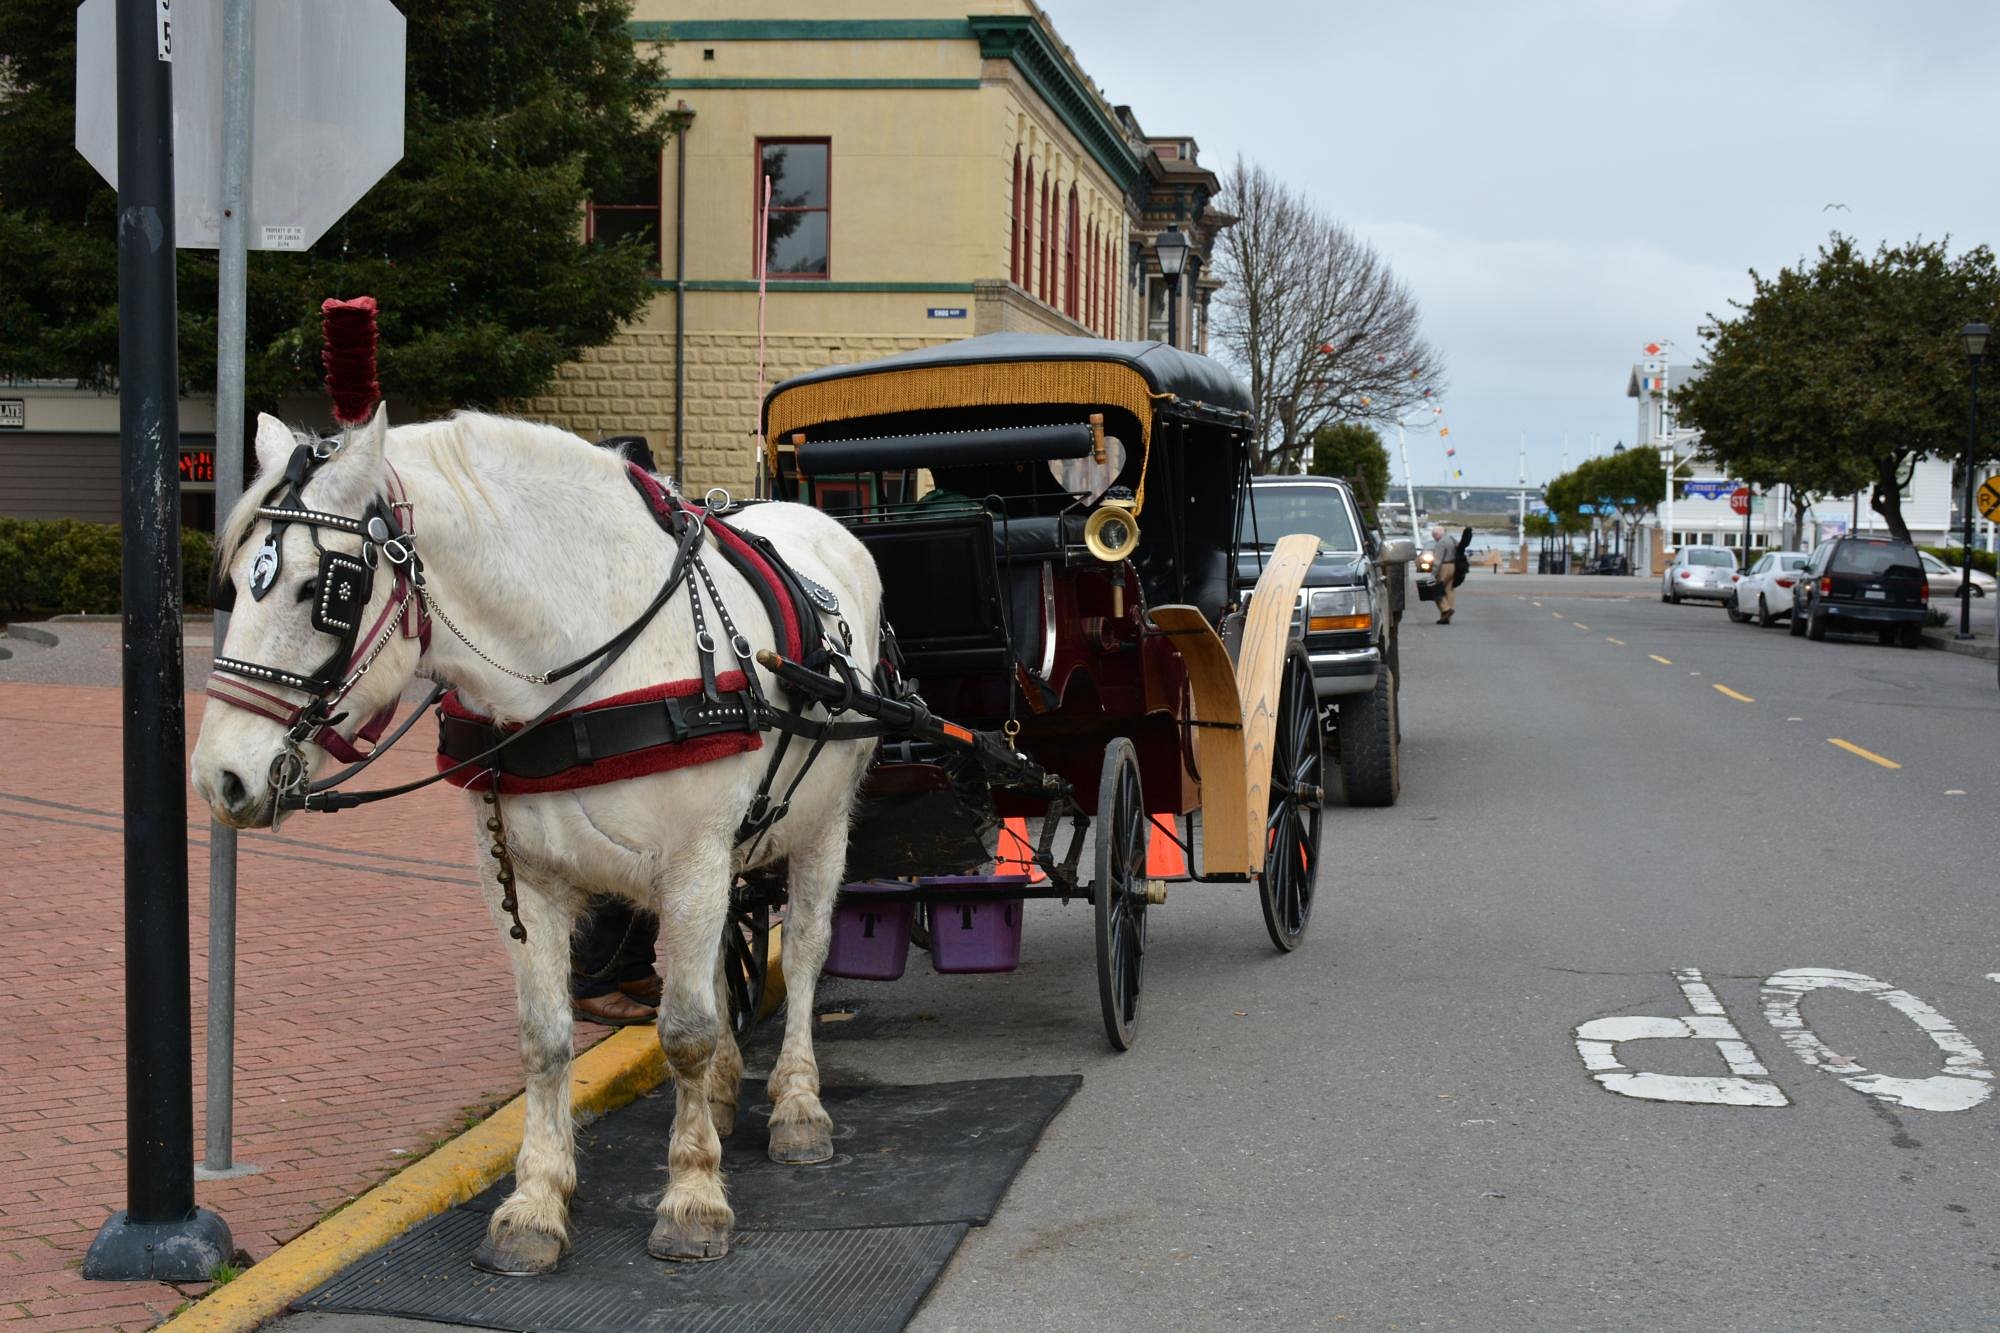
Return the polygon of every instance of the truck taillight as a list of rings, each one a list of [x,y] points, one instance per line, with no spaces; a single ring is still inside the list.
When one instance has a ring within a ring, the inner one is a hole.
[[[1822,596],[1827,596],[1831,594],[1833,585],[1830,577],[1822,577],[1819,583],[1819,591]]]
[[[1920,603],[1927,606],[1929,601],[1930,591],[1927,577],[1920,584]]]

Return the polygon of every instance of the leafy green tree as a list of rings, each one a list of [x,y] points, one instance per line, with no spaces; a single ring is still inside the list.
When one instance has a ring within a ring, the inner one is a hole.
[[[1633,541],[1643,520],[1657,511],[1665,496],[1666,472],[1659,455],[1649,448],[1632,448],[1586,460],[1547,483],[1543,495],[1560,529],[1565,532],[1585,531],[1596,525],[1592,519],[1610,518]],[[1690,474],[1686,463],[1677,466],[1676,480]]]
[[[252,253],[248,278],[248,398],[263,406],[320,383],[319,301],[327,297],[375,293],[382,301],[381,381],[404,417],[459,405],[495,405],[545,389],[559,366],[609,339],[649,301],[653,244],[638,240],[588,247],[579,222],[586,197],[629,198],[651,191],[668,125],[661,58],[640,52],[625,31],[631,0],[430,0],[406,6],[408,47],[405,156],[309,253]],[[0,0],[0,370],[0,374],[113,383],[117,358],[115,195],[73,149],[75,5],[72,0]],[[212,252],[182,251],[178,257],[181,370],[184,388],[205,392],[214,382],[216,261]]]
[[[1379,504],[1390,498],[1390,466],[1388,452],[1378,431],[1366,425],[1353,422],[1342,422],[1318,428],[1311,436],[1310,475],[1359,479],[1367,489],[1369,503]]]
[[[1752,271],[1753,296],[1730,318],[1711,318],[1699,376],[1675,393],[1680,423],[1702,431],[1702,451],[1732,475],[1767,487],[1783,483],[1793,490],[1796,516],[1811,499],[1869,488],[1871,505],[1898,538],[1909,538],[1900,503],[1914,462],[1925,455],[1962,459],[1966,446],[1967,368],[1959,331],[1967,321],[2000,322],[2000,270],[1985,245],[1951,256],[1944,241],[1880,247],[1872,258],[1836,232],[1809,266],[1783,269],[1772,279]],[[1993,455],[1994,403],[1982,401],[1982,438],[1973,450],[1973,462]]]

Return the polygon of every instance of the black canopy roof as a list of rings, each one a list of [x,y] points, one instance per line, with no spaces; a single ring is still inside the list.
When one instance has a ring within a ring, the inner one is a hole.
[[[887,372],[969,365],[1020,362],[1104,362],[1127,366],[1142,376],[1154,393],[1175,395],[1185,406],[1204,415],[1237,416],[1247,425],[1253,410],[1249,394],[1238,379],[1217,361],[1154,341],[1117,341],[1049,334],[996,333],[905,352],[866,362],[832,366],[790,378],[773,388],[765,399],[766,409],[774,397],[801,386]]]

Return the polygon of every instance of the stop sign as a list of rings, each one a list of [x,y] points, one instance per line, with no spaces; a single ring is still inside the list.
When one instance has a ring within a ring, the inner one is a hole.
[[[1733,512],[1739,516],[1748,515],[1751,511],[1751,502],[1752,494],[1749,487],[1745,486],[1737,488],[1730,496],[1730,506]]]
[[[251,160],[245,213],[249,249],[306,250],[403,156],[405,19],[389,0],[255,0],[252,9]],[[176,243],[181,248],[218,248],[221,219],[223,57],[221,0],[175,0],[171,11]],[[76,147],[110,184],[117,185],[116,0],[83,0],[78,9]]]

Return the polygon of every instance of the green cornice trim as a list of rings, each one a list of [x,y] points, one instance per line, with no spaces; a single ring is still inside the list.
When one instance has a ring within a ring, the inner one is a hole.
[[[1141,169],[1140,159],[1132,150],[1118,127],[1104,115],[1096,100],[1077,79],[1069,65],[1056,50],[1038,19],[1025,15],[973,16],[968,21],[980,42],[982,59],[1008,59],[1111,177],[1121,192],[1132,193]]]
[[[983,86],[979,78],[960,78],[782,77],[717,77],[713,78],[672,78],[661,81],[657,86],[673,90],[741,90],[745,89],[836,90],[872,89],[877,90],[975,90]]]
[[[972,294],[976,288],[970,282],[774,280],[767,282],[770,293],[836,293],[913,294],[937,293]],[[688,291],[713,292],[756,292],[759,286],[755,280],[688,280],[685,285]],[[672,290],[675,285],[672,279],[651,279],[651,285],[658,290]]]
[[[975,36],[971,24],[963,20],[893,19],[865,20],[777,20],[632,21],[625,26],[634,40],[647,41],[912,40],[970,40]]]

